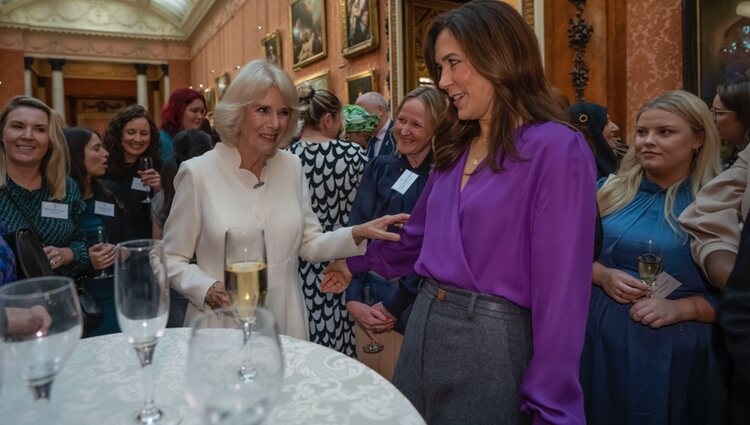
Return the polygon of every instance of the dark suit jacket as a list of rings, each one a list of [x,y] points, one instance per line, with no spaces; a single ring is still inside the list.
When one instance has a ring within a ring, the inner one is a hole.
[[[393,130],[394,122],[392,119],[391,122],[387,129],[382,142],[380,149],[376,156],[374,150],[375,144],[375,137],[372,138],[368,146],[367,151],[367,155],[368,161],[377,156],[389,155],[394,154],[396,150],[396,146],[395,139],[393,135]]]
[[[729,278],[719,305],[719,319],[733,363],[732,402],[732,424],[750,424],[750,222],[749,214],[741,233],[739,249],[734,268]]]

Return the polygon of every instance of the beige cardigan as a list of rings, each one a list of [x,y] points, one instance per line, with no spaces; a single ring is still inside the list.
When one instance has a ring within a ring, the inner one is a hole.
[[[691,249],[694,260],[705,270],[705,260],[710,253],[722,250],[729,251],[736,254],[739,246],[740,234],[744,220],[750,209],[750,191],[745,190],[750,177],[750,145],[738,154],[737,160],[731,167],[704,186],[699,192],[695,201],[683,211],[679,218],[680,225],[692,236]]]

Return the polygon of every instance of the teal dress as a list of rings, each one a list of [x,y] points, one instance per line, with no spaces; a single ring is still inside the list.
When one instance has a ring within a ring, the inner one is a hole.
[[[99,242],[96,238],[97,227],[104,226],[107,237],[107,243],[115,244],[131,239],[132,226],[128,215],[121,202],[113,194],[113,183],[101,181],[95,184],[92,196],[85,201],[86,206],[82,218],[82,229],[90,247]],[[86,276],[83,280],[85,287],[98,302],[103,312],[102,322],[96,328],[88,330],[84,333],[84,337],[90,337],[120,332],[116,314],[114,291],[113,266],[105,270],[109,277],[100,279],[94,278],[102,273],[89,265]],[[96,208],[97,203],[108,208]]]
[[[589,424],[628,425],[706,425],[727,423],[727,357],[718,325],[691,321],[654,329],[633,321],[628,314],[632,304],[618,304],[599,287],[593,285],[584,348],[581,360],[581,382],[584,392],[586,415]],[[650,239],[659,241],[664,270],[683,284],[667,298],[676,299],[699,294],[716,308],[717,292],[709,284],[691,257],[688,237],[679,227],[672,229],[664,217],[666,192],[657,185],[644,179],[636,196],[628,205],[603,218],[603,247],[598,261],[605,266],[621,270],[638,278],[637,259],[641,242]],[[684,181],[677,190],[673,215],[677,216],[693,201],[689,181]]]
[[[77,278],[88,268],[90,263],[86,241],[82,232],[81,221],[85,206],[82,200],[78,186],[69,176],[66,180],[66,191],[65,198],[61,200],[53,200],[45,187],[35,190],[28,190],[16,184],[13,180],[6,176],[6,186],[0,190],[0,220],[6,227],[8,231],[14,231],[19,228],[26,227],[35,230],[41,238],[45,246],[67,247],[71,249],[75,258],[71,264],[54,269],[56,274],[73,278]],[[67,205],[67,215],[57,217],[43,216],[43,202]]]
[[[159,139],[161,143],[161,161],[165,162],[174,155],[173,143],[173,139],[171,135],[167,131],[162,129],[159,133]]]

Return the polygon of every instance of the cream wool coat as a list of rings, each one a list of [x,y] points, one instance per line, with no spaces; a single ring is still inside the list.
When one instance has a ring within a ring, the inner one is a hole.
[[[185,320],[186,327],[199,312],[208,308],[204,302],[207,291],[214,282],[224,280],[224,246],[225,230],[231,227],[260,223],[265,233],[267,252],[269,288],[265,303],[276,319],[280,333],[303,339],[309,339],[308,319],[298,275],[298,258],[301,257],[313,263],[363,254],[367,243],[355,245],[350,227],[324,233],[310,205],[309,188],[298,157],[285,151],[278,151],[267,163],[261,174],[262,187],[253,188],[259,181],[252,172],[240,168],[240,157],[237,149],[219,143],[214,150],[183,163],[175,179],[176,192],[170,214],[164,228],[164,239],[170,285],[190,301]],[[195,253],[197,264],[188,263]]]

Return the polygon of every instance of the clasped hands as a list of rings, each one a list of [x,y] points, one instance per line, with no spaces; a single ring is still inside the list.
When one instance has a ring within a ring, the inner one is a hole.
[[[600,286],[612,299],[621,304],[633,304],[629,311],[631,319],[651,328],[659,328],[680,322],[680,310],[675,301],[662,298],[649,298],[650,287],[638,279],[621,270],[608,267]]]

